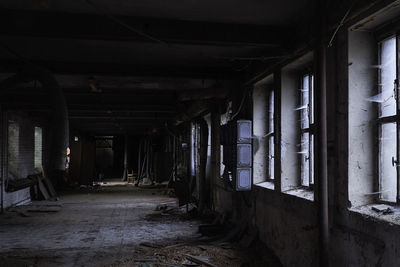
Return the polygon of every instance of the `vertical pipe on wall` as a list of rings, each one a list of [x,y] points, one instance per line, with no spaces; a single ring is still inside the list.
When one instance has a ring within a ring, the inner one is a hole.
[[[128,162],[128,135],[126,132],[124,140],[124,168],[123,179],[121,180],[126,181],[127,181]]]
[[[141,155],[142,139],[139,143],[138,148],[138,158],[137,173],[137,183],[138,185],[141,175]]]
[[[5,133],[5,129],[7,128],[8,124],[6,124],[6,119],[0,107],[0,136],[1,134],[0,147],[1,151],[0,152],[0,166],[1,174],[0,172],[1,178],[1,185],[0,183],[1,189],[0,194],[1,202],[0,213],[4,213],[4,185],[5,169],[5,165],[6,145],[5,145],[7,141]]]
[[[201,215],[204,211],[207,203],[206,203],[209,198],[208,193],[206,189],[206,170],[207,160],[208,138],[208,126],[207,122],[203,119],[201,119],[200,121],[199,119],[200,131],[200,151],[199,174],[199,207],[198,205],[199,212]]]
[[[327,163],[327,120],[326,97],[327,92],[326,81],[326,40],[325,35],[327,30],[326,23],[326,4],[325,0],[318,1],[317,17],[319,22],[319,28],[317,31],[318,37],[318,41],[316,49],[316,103],[316,126],[317,124],[316,138],[317,158],[316,156],[317,180],[317,195],[316,195],[318,210],[319,240],[319,265],[324,267],[329,266],[329,232],[328,209],[328,186]]]

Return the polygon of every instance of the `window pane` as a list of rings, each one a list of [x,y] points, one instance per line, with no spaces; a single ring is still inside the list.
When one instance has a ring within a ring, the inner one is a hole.
[[[16,179],[20,178],[19,175],[19,139],[20,131],[19,124],[15,121],[9,120],[8,123],[8,157],[7,161],[8,165],[8,179]]]
[[[303,133],[301,136],[300,152],[299,152],[301,156],[301,184],[304,186],[309,186],[310,177],[309,166],[309,155],[310,157],[309,150],[309,133]]]
[[[379,165],[380,173],[380,196],[382,200],[391,201],[396,202],[396,181],[397,177],[396,172],[396,164],[392,165],[392,158],[396,158],[396,123],[388,123],[380,126],[380,150],[379,157],[380,167]]]
[[[34,165],[35,169],[41,169],[42,165],[42,128],[38,127],[35,127],[34,136]]]
[[[274,179],[274,138],[273,136],[269,138],[268,148],[269,148],[268,154],[269,170],[269,179]]]
[[[310,137],[310,143],[309,160],[309,165],[310,171],[309,182],[310,184],[314,184],[314,135],[311,134]]]
[[[310,85],[310,97],[311,99],[309,101],[310,119],[310,123],[313,124],[314,122],[314,75],[311,75],[311,81],[309,87]]]
[[[268,173],[269,179],[274,179],[274,139],[273,135],[268,138]],[[268,121],[269,119],[268,129],[269,127],[269,133],[273,133],[274,131],[274,92],[275,91],[271,90],[269,96]]]
[[[268,128],[269,126],[269,131],[271,134],[274,130],[274,92],[275,91],[271,90],[269,96],[269,110],[268,108],[269,114],[268,112],[269,119],[269,123]]]
[[[380,65],[380,87],[379,102],[380,102],[379,106],[380,116],[382,117],[394,115],[396,114],[396,105],[394,95],[394,81],[396,78],[396,43],[394,37],[381,42]]]
[[[309,128],[309,83],[310,81],[309,80],[310,76],[308,75],[307,75],[303,77],[301,93],[301,106],[302,108],[300,109],[301,113],[301,127],[302,129]]]

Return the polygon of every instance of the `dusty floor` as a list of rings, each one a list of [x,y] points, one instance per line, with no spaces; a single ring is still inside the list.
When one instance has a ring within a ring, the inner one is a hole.
[[[204,266],[202,265],[184,265],[185,263],[194,264],[188,260],[187,255],[202,257],[213,266],[247,267],[254,266],[280,266],[279,262],[268,249],[261,244],[244,248],[237,244],[205,241],[206,237],[200,237],[198,226],[202,223],[182,208],[177,208],[176,199],[169,197],[165,189],[157,188],[138,188],[130,185],[118,183],[107,183],[106,185],[92,189],[79,189],[62,195],[59,201],[53,202],[37,201],[28,206],[20,207],[0,215],[0,266],[136,266],[145,267],[168,266]]]
[[[156,189],[142,189],[124,185],[114,185],[91,190],[81,189],[76,192],[62,195],[59,201],[48,203],[59,210],[58,212],[26,212],[22,213],[8,212],[0,216],[0,266],[103,266],[131,256],[135,247],[143,242],[154,242],[167,239],[171,240],[196,235],[198,221],[186,221],[150,220],[145,217],[158,212],[154,209],[163,202],[175,206],[175,199],[166,195],[164,190]],[[42,201],[33,204],[43,205]]]

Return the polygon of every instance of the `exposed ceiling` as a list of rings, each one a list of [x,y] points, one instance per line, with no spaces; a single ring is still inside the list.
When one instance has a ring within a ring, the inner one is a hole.
[[[130,131],[145,131],[154,127],[161,127],[196,102],[222,95],[214,90],[231,90],[242,78],[248,67],[259,63],[266,64],[287,56],[298,41],[295,37],[296,30],[313,14],[314,0],[249,1],[229,0],[214,1],[206,0],[172,0],[168,1],[154,0],[131,1],[125,0],[81,0],[77,1],[57,0],[1,0],[0,7],[0,67],[1,78],[18,70],[19,66],[27,61],[52,70],[65,93],[70,112],[71,128],[97,134]],[[18,89],[27,101],[41,97],[27,88],[33,84],[27,84]],[[193,96],[180,97],[182,91],[193,91]]]
[[[125,0],[77,0],[73,1],[69,0],[2,0],[0,5],[4,8],[23,10],[76,13],[93,14],[100,13],[106,10],[108,14],[140,17],[161,18],[179,20],[200,21],[241,24],[275,24],[273,25],[294,23],[298,19],[305,18],[309,13],[312,7],[309,0],[281,0],[277,1],[265,0],[187,0],[137,0],[133,1]]]

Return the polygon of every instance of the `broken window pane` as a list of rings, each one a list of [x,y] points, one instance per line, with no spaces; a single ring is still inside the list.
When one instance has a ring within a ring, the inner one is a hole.
[[[380,155],[379,159],[380,181],[380,196],[382,200],[396,202],[396,187],[397,183],[396,181],[397,177],[396,170],[398,163],[395,163],[396,155],[396,123],[388,123],[380,125]]]
[[[380,59],[380,94],[376,97],[379,97],[379,116],[384,117],[394,115],[396,114],[396,104],[394,94],[394,82],[396,78],[396,44],[395,37],[383,41],[381,44]]]

